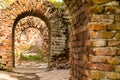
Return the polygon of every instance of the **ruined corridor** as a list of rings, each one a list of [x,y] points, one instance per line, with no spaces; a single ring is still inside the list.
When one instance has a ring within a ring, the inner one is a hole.
[[[120,80],[120,1],[118,0],[60,0],[15,0],[17,1],[11,0],[0,0],[0,71],[11,71],[13,75],[15,71],[16,73],[22,72],[27,73],[29,77],[25,78],[26,74],[20,74],[24,76],[22,79],[17,76],[18,80],[43,80],[40,78],[44,75],[47,79],[42,79],[44,80]],[[59,74],[59,78],[55,78],[51,75],[54,79],[47,78],[48,74]],[[48,73],[43,72],[35,74],[30,72],[39,72],[39,70],[44,70],[44,69],[48,71]]]

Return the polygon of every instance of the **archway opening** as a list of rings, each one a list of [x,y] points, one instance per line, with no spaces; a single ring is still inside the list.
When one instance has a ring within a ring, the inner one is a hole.
[[[48,56],[49,58],[48,53],[49,50],[48,45],[48,30],[47,26],[44,21],[43,21],[40,19],[36,17],[31,16],[27,16],[29,17],[26,17],[20,20],[17,24],[14,30],[14,55],[13,59],[14,57],[14,62],[15,68],[29,68],[27,67],[36,68],[47,68],[48,66]]]

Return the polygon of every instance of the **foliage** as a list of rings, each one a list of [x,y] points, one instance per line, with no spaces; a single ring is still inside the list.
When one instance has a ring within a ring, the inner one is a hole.
[[[37,61],[43,61],[44,59],[45,58],[41,55],[43,54],[43,50],[39,49],[37,55],[33,55],[25,56],[21,54],[21,59],[24,60]]]
[[[64,2],[59,2],[55,0],[47,0],[52,3],[57,7],[60,8],[62,7],[63,4],[64,6]]]
[[[39,49],[37,54],[40,55],[44,54],[43,53],[43,50]]]

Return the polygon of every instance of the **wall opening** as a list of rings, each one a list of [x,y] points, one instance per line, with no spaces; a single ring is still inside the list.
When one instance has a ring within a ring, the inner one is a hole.
[[[15,53],[14,51],[15,66],[16,68],[27,67],[27,66],[32,67],[43,67],[39,65],[44,65],[44,67],[46,66],[47,68],[48,58],[47,60],[48,56],[48,30],[45,23],[41,20],[39,18],[35,18],[35,17],[30,16],[25,18],[24,18],[19,21],[16,27],[15,32],[15,43],[14,41],[15,45],[14,49]],[[38,25],[35,25],[36,24]],[[34,65],[31,65],[32,64]]]
[[[12,43],[13,43],[12,45],[13,61],[13,67],[18,68],[32,67],[35,68],[47,68],[49,65],[49,61],[50,63],[49,59],[50,55],[49,56],[50,52],[49,54],[50,48],[49,33],[48,29],[49,30],[45,22],[44,21],[37,17],[31,16],[26,16],[28,17],[24,17],[18,21],[13,29],[12,34],[13,38]]]

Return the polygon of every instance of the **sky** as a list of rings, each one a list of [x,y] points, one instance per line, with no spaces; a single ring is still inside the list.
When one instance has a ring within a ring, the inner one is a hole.
[[[57,0],[55,1],[62,2],[63,2],[63,0]]]

